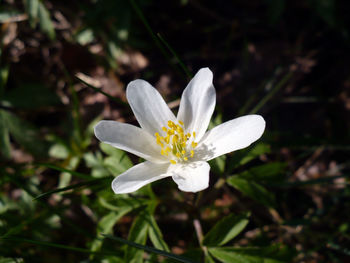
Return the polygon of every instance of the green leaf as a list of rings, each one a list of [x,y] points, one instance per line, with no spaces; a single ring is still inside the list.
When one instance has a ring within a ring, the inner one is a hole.
[[[2,98],[5,88],[6,85],[8,80],[9,72],[9,66],[7,65],[8,66],[1,67],[0,70],[0,99]],[[1,55],[1,51],[0,53]]]
[[[154,246],[158,249],[169,252],[170,251],[168,246],[164,240],[163,237],[162,233],[158,225],[157,224],[155,219],[154,216],[149,213],[148,215],[149,231],[149,237]]]
[[[90,28],[86,28],[82,30],[75,35],[75,39],[80,45],[84,45],[89,44],[93,41],[94,41],[94,33]]]
[[[225,171],[225,166],[226,160],[227,158],[225,154],[214,159],[209,162],[212,170],[217,174],[223,174]]]
[[[147,221],[147,216],[146,211],[142,211],[139,216],[137,216],[132,225],[129,233],[128,240],[142,245],[145,245],[146,243],[149,226],[149,225]],[[125,258],[125,262],[134,263],[139,263],[143,262],[143,251],[130,246],[129,245],[126,249]]]
[[[55,39],[55,31],[54,26],[51,20],[49,11],[46,8],[42,2],[39,2],[39,7],[38,14],[40,27],[43,32],[47,34],[50,39],[53,40]]]
[[[34,109],[42,107],[49,107],[60,104],[60,100],[58,96],[51,90],[41,84],[35,83],[23,83],[18,87],[12,89],[5,93],[3,100],[9,105],[17,108],[30,109]]]
[[[197,263],[193,261],[178,255],[168,252],[157,249],[147,246],[137,243],[127,240],[115,236],[107,235],[102,235],[108,238],[136,248],[144,250],[151,253],[155,253],[169,258],[171,259],[175,259],[177,261],[185,263]],[[130,261],[125,261],[128,262]]]
[[[221,262],[226,263],[233,263],[231,262],[238,263],[277,263],[288,262],[283,260],[278,259],[278,257],[274,256],[274,252],[278,256],[276,249],[272,250],[269,248],[265,250],[257,248],[243,248],[226,247],[222,248],[209,248],[209,253],[213,255],[217,259]]]
[[[4,119],[3,114],[4,113],[0,112],[0,150],[2,154],[5,158],[10,159],[11,157],[11,147],[10,143],[9,132],[7,127],[5,117]]]
[[[90,247],[92,252],[93,251],[98,251],[100,250],[102,246],[103,241],[104,240],[99,237],[101,233],[105,233],[108,234],[112,233],[113,227],[123,216],[132,210],[132,207],[121,207],[118,212],[114,211],[111,212],[106,215],[99,220],[97,227],[97,232],[96,236],[98,237],[92,243]]]
[[[215,263],[215,261],[209,253],[205,256],[205,263]]]
[[[94,154],[90,152],[86,153],[85,153],[83,157],[87,167],[92,168],[91,175],[96,178],[103,177],[107,175],[110,175],[110,173],[105,167],[103,158],[101,153],[100,152],[96,152],[96,154]]]
[[[238,176],[232,176],[227,179],[227,183],[251,198],[256,201],[270,208],[275,206],[275,200],[274,195],[261,185],[253,181],[244,179],[245,178],[241,178]]]
[[[104,163],[105,167],[115,176],[116,176],[122,173],[133,166],[133,165],[130,159],[127,154],[123,151],[104,143],[100,143],[100,146],[101,150],[109,156],[105,158]]]
[[[0,110],[3,120],[6,125],[8,130],[15,140],[28,151],[35,155],[42,155],[40,156],[46,155],[47,151],[47,146],[46,142],[39,138],[37,131],[31,124],[19,118],[15,115],[6,111]]]
[[[204,237],[203,241],[203,245],[208,246],[220,246],[225,244],[231,240],[239,234],[245,228],[249,221],[246,215],[241,215],[237,216],[233,215],[229,215],[224,218],[217,223]]]
[[[127,208],[131,207],[133,209],[135,209],[139,207],[148,205],[149,201],[147,200],[142,199],[126,198],[121,198],[118,194],[118,197],[115,197],[115,195],[113,195],[113,202],[109,202],[109,200],[104,199],[106,198],[100,197],[98,200],[100,205],[105,208],[110,210],[113,211],[119,212],[123,207],[123,210],[125,206]]]
[[[33,29],[34,28],[36,24],[38,19],[39,5],[39,0],[26,0],[26,10],[28,14],[29,18],[30,25]]]
[[[266,153],[270,153],[270,146],[264,143],[259,143],[252,146],[242,150],[238,151],[233,154],[228,166],[227,172],[230,173],[236,168],[240,166],[244,165],[253,160],[259,156]]]
[[[71,156],[70,158],[66,160],[66,164],[65,165],[67,169],[73,170],[77,169],[81,160],[79,156]],[[73,174],[64,172],[60,174],[58,186],[60,188],[68,186],[71,180],[72,176],[71,175]],[[67,162],[68,160],[68,164]]]
[[[269,163],[258,166],[253,167],[248,170],[244,171],[243,172],[238,174],[240,178],[243,178],[248,180],[259,181],[270,181],[274,182],[279,179],[282,179],[280,175],[284,173],[286,167],[286,163],[278,162],[272,162],[274,163]]]
[[[49,156],[55,158],[60,159],[64,159],[68,158],[69,154],[69,150],[67,146],[63,144],[59,143],[55,143],[57,144],[52,145],[49,150]]]

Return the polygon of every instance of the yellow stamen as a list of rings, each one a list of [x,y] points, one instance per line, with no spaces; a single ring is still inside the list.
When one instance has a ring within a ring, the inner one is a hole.
[[[172,128],[174,124],[173,122],[169,120],[168,123],[168,127]]]
[[[191,133],[185,133],[184,131],[185,129],[184,124],[181,120],[175,123],[170,120],[167,122],[167,126],[161,128],[163,136],[162,136],[157,132],[154,134],[156,138],[156,143],[161,147],[160,151],[161,155],[165,156],[169,156],[169,161],[171,164],[175,164],[188,161],[188,159],[194,157],[194,148],[199,144],[190,139],[191,137],[194,138],[196,137],[196,132],[192,131]]]

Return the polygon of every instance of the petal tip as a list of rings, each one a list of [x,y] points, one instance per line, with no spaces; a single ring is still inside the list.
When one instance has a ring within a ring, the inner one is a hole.
[[[108,121],[104,120],[100,121],[94,126],[94,133],[97,139],[101,141],[102,141],[103,136],[103,132],[105,128],[105,126]]]
[[[117,177],[112,181],[111,186],[112,189],[115,194],[124,194],[132,192],[133,191],[129,191],[126,189],[122,189],[122,188],[118,182],[118,177]]]

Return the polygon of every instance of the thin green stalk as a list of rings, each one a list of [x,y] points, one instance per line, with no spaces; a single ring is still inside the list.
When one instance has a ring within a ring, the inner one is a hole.
[[[52,194],[69,190],[80,188],[85,186],[89,186],[102,181],[102,182],[106,180],[106,179],[110,179],[113,177],[109,176],[107,177],[99,178],[90,180],[83,182],[77,183],[66,187],[60,188],[55,189],[41,194],[35,197],[33,200],[36,200]]]
[[[263,98],[250,112],[250,114],[254,114],[258,112],[276,93],[283,87],[292,76],[294,72],[290,72],[284,76],[277,85],[266,94]]]
[[[178,62],[180,66],[183,70],[187,76],[188,78],[192,78],[194,76],[191,73],[181,60],[174,50],[168,43],[161,35],[159,32],[157,35],[158,37],[161,41],[167,48],[170,52],[175,58]]]
[[[19,237],[0,237],[0,240],[9,241],[20,242],[32,244],[42,246],[52,247],[62,249],[78,252],[83,253],[91,254],[110,255],[115,255],[119,256],[121,255],[117,253],[112,251],[100,251],[98,252],[92,251],[88,249],[70,246],[55,243],[43,241],[33,240],[25,238]]]
[[[174,66],[171,62],[171,58],[167,52],[164,48],[161,41],[159,40],[163,40],[160,37],[158,38],[151,28],[147,20],[142,11],[137,4],[135,0],[129,0],[132,6],[136,13],[139,17],[154,42],[164,56],[170,63],[170,65],[174,67]],[[175,57],[179,61],[177,54],[176,56],[173,54],[175,53],[173,49],[164,41],[163,43],[170,51]],[[191,76],[191,74],[185,70],[186,77]],[[176,66],[175,69],[177,70]]]
[[[89,175],[78,172],[64,168],[48,163],[38,163],[35,165],[40,166],[41,166],[56,170],[61,172],[65,172],[82,179],[89,179],[93,178]]]
[[[75,75],[76,78],[85,85],[90,88],[91,88],[97,92],[102,94],[111,100],[119,104],[120,105],[124,106],[128,105],[127,103],[119,99],[114,97],[107,93],[103,91],[102,90],[102,89],[95,87],[92,85],[88,83],[81,78],[79,76]]]
[[[165,49],[164,49],[156,35],[151,28],[145,16],[144,16],[142,11],[134,0],[129,0],[130,3],[144,25],[146,29],[157,46],[160,50],[163,55],[169,60],[170,60],[170,58]]]

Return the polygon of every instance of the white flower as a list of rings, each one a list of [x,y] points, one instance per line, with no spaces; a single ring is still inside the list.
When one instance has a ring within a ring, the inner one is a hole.
[[[141,128],[128,124],[112,121],[100,121],[94,128],[96,137],[103,142],[136,155],[147,161],[136,165],[115,178],[112,183],[112,188],[115,193],[129,193],[137,190],[148,183],[167,177],[172,177],[180,190],[188,192],[196,192],[207,188],[209,183],[209,173],[210,167],[207,161],[227,153],[247,147],[261,137],[265,128],[265,121],[260,115],[248,115],[228,121],[206,132],[216,103],[216,93],[212,83],[213,73],[207,68],[202,68],[194,77],[183,92],[177,118],[172,112],[156,89],[144,80],[136,80],[129,83],[126,92],[127,99]]]

